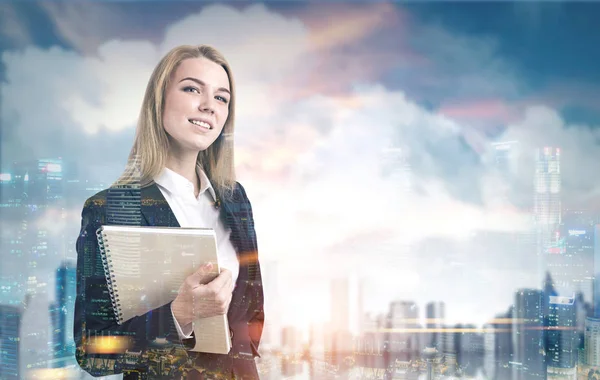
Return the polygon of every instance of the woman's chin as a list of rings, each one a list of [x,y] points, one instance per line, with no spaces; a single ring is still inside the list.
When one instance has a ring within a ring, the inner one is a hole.
[[[212,144],[212,143],[209,144],[205,143],[203,144],[196,144],[194,148],[195,151],[199,153],[199,152],[207,150]]]
[[[194,151],[198,153],[198,152],[203,151],[207,149],[211,146],[214,141],[213,139],[209,139],[203,138],[201,139],[197,139],[190,144],[186,144],[189,148],[189,149]]]

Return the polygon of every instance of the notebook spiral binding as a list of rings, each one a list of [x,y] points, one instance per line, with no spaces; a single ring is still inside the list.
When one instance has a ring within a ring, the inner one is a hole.
[[[121,308],[121,304],[119,299],[118,290],[112,279],[114,278],[112,260],[108,259],[107,254],[110,250],[106,240],[105,242],[106,235],[102,233],[102,229],[100,227],[96,232],[98,242],[102,260],[102,264],[104,269],[108,290],[116,320],[119,325],[123,323]]]

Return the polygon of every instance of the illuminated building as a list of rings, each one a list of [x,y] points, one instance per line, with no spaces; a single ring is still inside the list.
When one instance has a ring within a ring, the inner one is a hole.
[[[51,204],[63,198],[63,168],[62,159],[58,158],[59,159],[42,159],[38,160],[38,165],[37,180],[42,190],[46,205],[47,204]]]
[[[21,322],[22,311],[17,307],[5,305],[0,305],[0,379],[5,380],[16,380],[21,378],[20,373],[19,349],[20,343],[19,335]]]
[[[14,178],[14,196],[19,196],[24,204],[40,207],[45,207],[55,203],[63,199],[63,167],[61,158],[52,159],[48,158],[31,161],[15,162],[10,175]]]
[[[577,362],[577,341],[575,301],[574,297],[554,296],[549,296],[549,307],[547,341],[547,355],[548,373],[559,372],[560,369],[574,369]]]
[[[580,211],[569,211],[564,213],[560,233],[560,241],[555,252],[548,254],[548,269],[552,274],[554,281],[554,285],[559,294],[568,296],[574,293],[583,293],[585,299],[591,301],[593,296],[593,281],[594,275],[593,271],[594,249],[594,223],[593,218]]]
[[[556,244],[558,241],[559,233],[558,229],[561,222],[561,192],[560,149],[552,147],[545,147],[537,150],[536,154],[534,186],[534,215],[536,235],[536,249],[538,257],[538,274],[542,277],[546,269],[546,255],[558,254]]]
[[[513,354],[513,358],[512,362],[517,364],[513,376],[514,379],[528,378],[545,378],[546,374],[544,351],[543,314],[543,291],[535,289],[521,289],[515,295],[515,300],[513,312],[513,327],[512,332]]]
[[[22,193],[19,193],[17,186],[17,182],[15,176],[9,172],[5,172],[0,174],[0,206],[4,209],[12,207],[18,207],[22,203],[21,198]]]
[[[600,319],[596,318],[586,318],[585,329],[584,350],[585,364],[596,367],[600,367]]]
[[[70,262],[63,262],[61,266],[56,271],[56,302],[52,304],[50,313],[52,322],[53,334],[53,353],[55,358],[60,359],[67,357],[74,360],[75,350],[75,346],[73,336],[74,312],[74,307],[76,292],[76,271],[75,264]],[[54,361],[55,367],[64,366],[64,363],[60,361]]]

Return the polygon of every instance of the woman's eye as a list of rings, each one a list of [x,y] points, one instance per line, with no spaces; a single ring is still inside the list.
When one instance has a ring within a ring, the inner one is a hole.
[[[194,91],[198,93],[199,93],[199,90],[197,88],[193,87],[185,87],[183,90],[187,92]]]
[[[216,98],[225,103],[229,102],[227,101],[229,100],[221,96],[217,96]]]

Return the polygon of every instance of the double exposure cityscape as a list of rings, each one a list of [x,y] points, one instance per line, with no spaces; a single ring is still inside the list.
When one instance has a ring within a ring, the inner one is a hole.
[[[116,200],[125,200],[129,210],[142,206],[140,186],[112,187],[105,200],[92,197],[112,186],[128,164],[148,81],[161,58],[174,46],[208,44],[222,52],[232,68],[235,129],[220,138],[233,143],[235,175],[250,203],[240,201],[229,220],[257,241],[257,247],[232,234],[229,241],[261,264],[240,272],[239,305],[264,297],[264,324],[259,345],[249,340],[246,353],[262,379],[393,379],[600,380],[600,69],[599,2],[461,2],[157,1],[6,1],[0,2],[0,380],[123,378],[122,371],[147,370],[141,378],[184,379],[198,372],[183,345],[171,346],[166,333],[155,335],[140,327],[146,347],[130,346],[107,329],[82,327],[74,305],[83,305],[96,321],[108,321],[115,313],[90,229],[82,228],[84,204],[111,210],[113,223],[137,224]],[[258,334],[247,320],[261,321],[259,307],[239,313],[241,331]],[[228,204],[216,198],[209,208],[218,219]],[[77,297],[78,283],[93,296]],[[186,118],[183,123],[205,128],[201,121]]]

